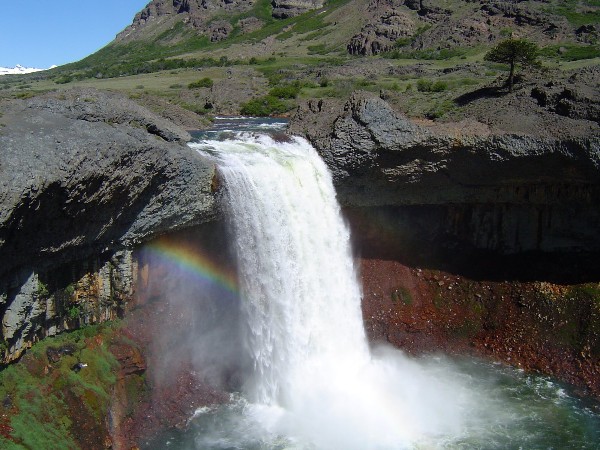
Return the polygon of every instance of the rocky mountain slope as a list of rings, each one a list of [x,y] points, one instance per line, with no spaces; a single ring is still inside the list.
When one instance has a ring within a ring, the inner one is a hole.
[[[116,43],[155,37],[177,23],[185,24],[186,28],[209,38],[212,43],[227,39],[233,31],[245,33],[253,32],[267,24],[269,18],[286,19],[317,9],[330,13],[331,9],[344,8],[346,14],[356,16],[358,20],[346,24],[352,28],[353,37],[345,44],[350,54],[369,55],[404,47],[416,49],[439,49],[489,44],[512,33],[541,42],[573,40],[588,43],[597,42],[599,30],[593,19],[599,14],[598,5],[588,1],[571,1],[566,6],[558,2],[538,1],[521,2],[496,0],[480,0],[476,1],[450,0],[435,2],[428,0],[371,0],[367,2],[353,1],[348,8],[344,7],[346,2],[325,2],[321,0],[274,0],[270,3],[260,0],[253,1],[169,0],[153,0],[134,18],[133,23],[117,36]]]
[[[153,0],[141,11],[134,18],[132,23],[116,37],[117,42],[144,39],[164,31],[178,23],[182,23],[197,33],[208,37],[213,42],[225,40],[236,27],[243,33],[252,32],[265,25],[264,17],[266,8],[272,17],[278,19],[283,19],[297,16],[306,12],[323,6],[324,0],[274,0],[269,9],[264,1],[258,0]]]
[[[134,62],[136,66],[163,58],[190,57],[202,58],[227,56],[229,60],[247,61],[252,58],[327,55],[339,57],[376,55],[383,54],[392,58],[440,59],[480,52],[499,41],[511,36],[529,39],[546,48],[549,55],[579,58],[585,53],[587,57],[598,56],[600,6],[594,0],[570,0],[566,3],[557,0],[524,2],[500,0],[446,0],[442,2],[402,0],[312,0],[257,1],[179,0],[153,0],[135,17],[131,25],[121,32],[110,45],[78,63],[67,66],[54,73],[69,73],[77,77],[103,77],[129,73],[134,69],[124,62]]]

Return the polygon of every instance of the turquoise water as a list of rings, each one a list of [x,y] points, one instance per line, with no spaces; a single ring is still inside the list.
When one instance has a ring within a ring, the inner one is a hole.
[[[507,366],[469,358],[456,359],[436,358],[415,359],[432,371],[452,372],[454,376],[464,379],[473,390],[484,394],[485,407],[467,423],[460,434],[432,437],[408,446],[388,447],[371,447],[375,449],[521,449],[525,450],[542,449],[600,449],[600,404],[592,400],[579,398],[567,387],[550,378],[526,373]],[[223,450],[243,449],[252,450],[319,449],[308,443],[302,443],[291,437],[270,434],[248,415],[248,410],[253,407],[238,394],[232,394],[230,404],[205,408],[198,411],[196,417],[190,419],[188,429],[167,432],[151,441],[145,443],[142,448],[149,450],[169,449],[186,450],[204,449]]]

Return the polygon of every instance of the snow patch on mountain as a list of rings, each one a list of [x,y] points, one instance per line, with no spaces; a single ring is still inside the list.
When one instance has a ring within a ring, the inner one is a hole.
[[[51,69],[58,66],[54,65],[47,69],[33,68],[25,67],[18,64],[15,67],[11,68],[0,67],[0,76],[4,75],[8,75],[23,74],[41,71]]]

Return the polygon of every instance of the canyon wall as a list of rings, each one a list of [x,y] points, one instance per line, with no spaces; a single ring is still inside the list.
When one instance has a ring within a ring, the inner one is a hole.
[[[421,239],[441,245],[511,254],[533,251],[549,252],[600,251],[600,238],[597,233],[600,212],[596,206],[600,197],[600,133],[570,136],[567,132],[559,137],[490,132],[477,123],[447,124],[418,124],[397,113],[382,99],[366,94],[355,96],[343,106],[311,103],[299,110],[291,126],[291,132],[305,135],[318,150],[333,172],[340,202],[348,208],[394,210],[388,217],[397,233],[415,236],[420,231]]]
[[[2,318],[2,336],[0,354],[2,361],[12,360],[34,341],[69,328],[114,318],[121,314],[132,291],[135,266],[130,251],[139,244],[169,231],[192,226],[212,220],[217,214],[212,188],[214,166],[184,144],[191,138],[187,132],[122,96],[93,90],[74,90],[63,93],[52,93],[23,101],[5,100],[0,105],[2,113],[0,180],[0,314]]]
[[[358,93],[347,102],[312,101],[298,111],[289,132],[305,135],[317,148],[333,172],[338,195],[353,232],[355,248],[363,270],[365,323],[373,340],[383,339],[407,349],[415,342],[431,342],[430,349],[447,348],[460,341],[484,354],[490,348],[503,361],[542,361],[527,367],[561,376],[585,385],[597,378],[600,344],[595,286],[578,287],[573,284],[600,280],[599,250],[600,149],[598,133],[558,133],[519,134],[491,131],[480,123],[440,124],[412,121],[394,111],[382,98]],[[1,361],[15,360],[35,341],[58,332],[122,316],[130,303],[140,268],[131,251],[154,238],[213,222],[220,217],[215,167],[185,145],[190,134],[120,95],[89,90],[75,90],[62,93],[51,93],[23,101],[7,100],[0,104],[2,115],[0,177],[0,313],[2,317]],[[523,341],[527,335],[531,342],[519,354],[501,342]],[[533,353],[535,346],[560,359],[548,364]],[[552,341],[554,328],[566,329],[562,341]],[[566,370],[559,357],[567,353],[572,363]],[[527,320],[518,323],[511,319],[526,311]],[[575,374],[586,373],[583,381]]]
[[[299,109],[290,127],[292,133],[303,134],[313,143],[333,171],[336,188],[350,226],[363,287],[363,317],[371,341],[385,341],[414,354],[439,351],[484,356],[526,369],[553,375],[578,387],[584,393],[600,397],[600,237],[597,232],[600,224],[600,130],[591,122],[573,124],[569,118],[560,119],[560,129],[537,129],[528,134],[494,130],[472,119],[461,123],[437,123],[412,121],[392,109],[384,100],[371,94],[358,94],[345,103],[311,101]],[[581,133],[582,126],[596,132]]]

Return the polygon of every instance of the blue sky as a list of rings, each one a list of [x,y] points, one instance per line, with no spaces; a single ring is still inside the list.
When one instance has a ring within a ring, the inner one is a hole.
[[[28,67],[46,68],[54,64],[59,65],[77,61],[103,47],[114,39],[115,35],[131,23],[134,17],[151,0],[30,0],[26,1],[12,0],[0,0],[0,67],[12,67],[18,64]]]

